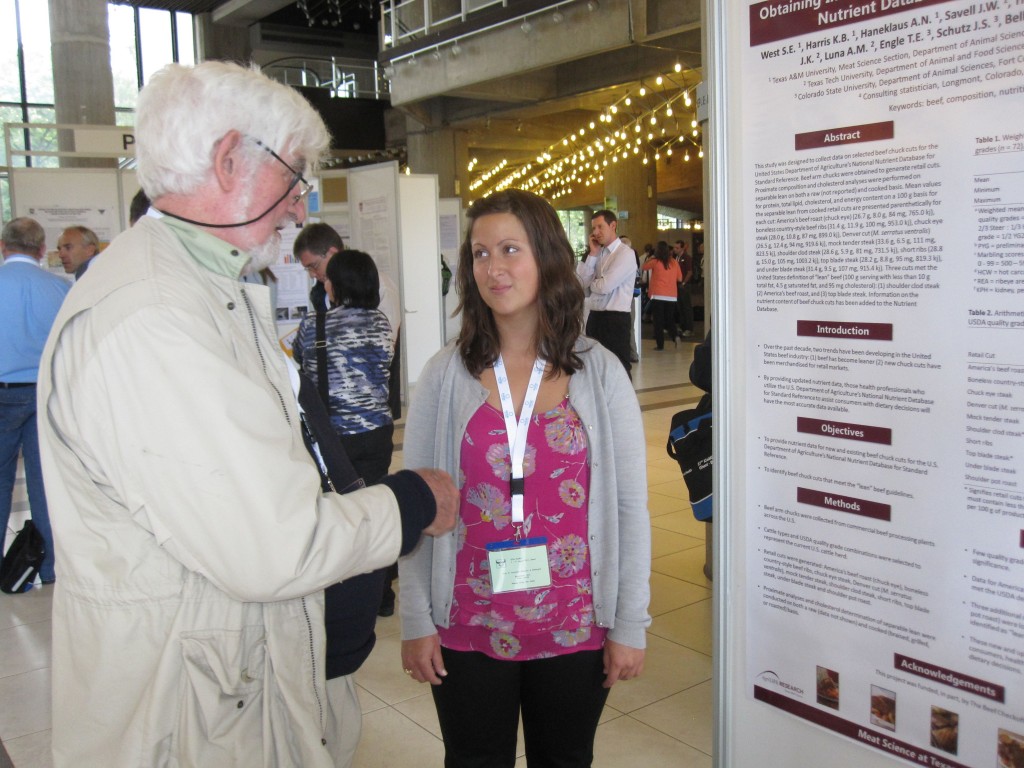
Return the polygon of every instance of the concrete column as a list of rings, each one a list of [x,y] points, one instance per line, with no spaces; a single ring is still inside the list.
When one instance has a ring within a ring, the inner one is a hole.
[[[248,28],[243,26],[233,26],[225,24],[214,24],[211,13],[202,13],[195,15],[197,50],[197,62],[212,60],[234,61],[241,64],[248,64],[252,56],[252,51]]]
[[[107,0],[49,0],[50,33],[56,119],[58,123],[105,125],[115,125],[115,116],[107,8]],[[89,161],[62,157],[61,166],[106,166],[114,163],[109,160]],[[68,131],[61,131],[58,137],[58,145],[62,151],[74,150],[73,135]]]
[[[646,165],[635,159],[610,164],[604,170],[605,181],[604,185],[606,202],[614,198],[620,218],[617,229],[618,234],[628,236],[635,251],[640,252],[645,243],[657,241],[657,187],[656,164],[652,161]],[[628,212],[628,218],[621,219],[622,212]]]
[[[407,141],[408,163],[412,173],[429,173],[438,175],[440,197],[466,197],[468,178],[466,152],[466,140],[463,133],[449,128],[430,128],[420,123],[411,116],[407,116]]]

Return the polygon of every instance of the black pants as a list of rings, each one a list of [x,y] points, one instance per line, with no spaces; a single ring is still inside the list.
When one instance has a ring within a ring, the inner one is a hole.
[[[588,317],[586,328],[586,334],[599,342],[619,358],[625,368],[627,374],[631,374],[630,352],[630,344],[629,339],[631,331],[630,312],[602,311],[591,311]]]
[[[445,768],[512,768],[516,760],[517,725],[522,711],[527,764],[531,768],[588,768],[593,762],[593,743],[599,719],[609,692],[603,686],[603,651],[582,651],[552,658],[520,662],[493,659],[481,653],[453,651],[441,648],[447,673],[441,685],[431,687],[445,744]]]
[[[656,299],[651,301],[654,326],[654,336],[657,350],[664,349],[665,332],[667,329],[669,341],[674,341],[677,331],[674,317],[676,310],[676,302]]]
[[[392,460],[394,424],[390,424],[367,432],[352,434],[339,434],[342,443],[355,469],[368,485],[375,484],[388,474],[388,470]],[[380,588],[381,596],[380,607],[393,607],[395,603],[394,581],[397,577],[397,562],[387,567]]]
[[[694,325],[692,302],[689,284],[679,285],[677,299],[679,323],[683,332],[692,332]]]

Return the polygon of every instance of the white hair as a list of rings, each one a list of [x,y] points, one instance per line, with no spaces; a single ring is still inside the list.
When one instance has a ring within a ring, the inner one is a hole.
[[[169,193],[190,194],[205,182],[212,170],[212,161],[219,140],[232,129],[261,142],[281,155],[290,152],[304,159],[307,167],[312,170],[329,148],[330,136],[321,117],[298,92],[261,74],[257,66],[246,68],[230,62],[208,61],[191,67],[171,64],[157,72],[139,94],[136,121],[137,176],[141,186],[152,200]],[[273,159],[254,142],[249,142],[252,157],[264,156]]]

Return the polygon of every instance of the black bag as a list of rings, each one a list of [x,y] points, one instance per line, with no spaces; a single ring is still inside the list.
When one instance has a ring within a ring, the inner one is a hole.
[[[693,514],[697,520],[706,521],[712,518],[712,416],[710,396],[705,396],[695,408],[677,412],[672,418],[669,436],[666,448],[669,456],[678,462],[688,489]]]
[[[31,520],[27,520],[22,529],[16,536],[0,564],[0,591],[10,594],[27,592],[32,586],[45,555],[45,541]]]

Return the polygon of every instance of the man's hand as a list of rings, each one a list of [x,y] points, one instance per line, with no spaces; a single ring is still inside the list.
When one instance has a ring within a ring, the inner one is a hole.
[[[441,685],[443,677],[447,675],[442,658],[439,637],[436,633],[425,637],[402,641],[401,650],[403,669],[414,680],[418,682],[429,682],[433,685]]]
[[[645,654],[645,650],[630,647],[606,639],[603,655],[604,666],[603,670],[606,676],[603,687],[610,688],[619,680],[628,680],[639,676],[643,670]]]
[[[422,532],[427,535],[436,536],[449,532],[454,528],[458,513],[459,503],[459,492],[449,474],[439,469],[416,469],[415,472],[427,483],[434,497],[436,506],[435,520]]]

